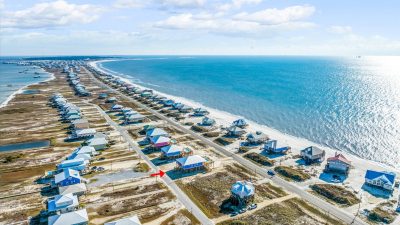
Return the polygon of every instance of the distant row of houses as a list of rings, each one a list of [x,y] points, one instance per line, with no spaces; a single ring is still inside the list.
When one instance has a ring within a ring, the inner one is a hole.
[[[80,82],[80,78],[79,77],[76,73],[75,74],[71,68],[67,75],[67,80],[71,86],[72,86],[75,91],[75,93],[79,96],[90,96],[90,92],[86,90],[86,87]]]

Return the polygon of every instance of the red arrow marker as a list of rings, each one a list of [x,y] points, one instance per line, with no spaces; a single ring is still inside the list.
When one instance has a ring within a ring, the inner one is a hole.
[[[165,174],[165,172],[161,170],[157,173],[150,174],[151,177],[155,177],[158,176],[163,177]]]

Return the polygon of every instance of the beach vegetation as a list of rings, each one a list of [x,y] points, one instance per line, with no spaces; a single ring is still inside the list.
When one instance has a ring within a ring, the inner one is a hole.
[[[290,180],[301,182],[310,179],[311,177],[310,175],[299,169],[293,167],[285,166],[278,166],[273,169],[278,173],[278,174]]]
[[[372,209],[368,215],[368,219],[373,222],[380,223],[384,223],[389,224],[393,222],[398,214],[397,213],[394,209],[393,210],[394,206],[393,203],[388,201],[389,202],[384,202],[379,204],[374,208]]]
[[[324,184],[315,184],[310,186],[310,187],[314,192],[327,198],[338,204],[346,206],[350,206],[359,203],[360,201],[354,193],[350,191],[345,189],[344,187],[336,185]]]
[[[248,153],[243,157],[247,158],[256,163],[263,166],[273,166],[275,162],[275,161],[270,159],[267,157],[257,153],[253,152],[249,153]]]
[[[150,168],[148,164],[146,163],[140,162],[142,163],[139,163],[135,166],[134,171],[137,172],[146,172],[150,171]]]

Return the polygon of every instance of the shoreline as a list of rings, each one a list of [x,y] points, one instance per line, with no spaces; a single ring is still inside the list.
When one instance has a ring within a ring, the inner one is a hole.
[[[278,140],[278,147],[285,146],[290,146],[293,152],[297,152],[309,146],[316,146],[326,151],[326,158],[333,156],[337,152],[345,154],[346,158],[350,160],[355,169],[353,169],[364,173],[367,169],[396,172],[400,176],[400,170],[394,166],[375,161],[369,159],[365,159],[353,153],[327,147],[313,142],[305,138],[297,137],[280,131],[265,125],[259,124],[242,116],[232,114],[232,113],[220,110],[206,106],[198,102],[183,97],[170,95],[150,88],[155,92],[153,93],[166,97],[194,108],[198,108],[199,107],[207,109],[210,113],[209,117],[215,119],[218,125],[227,126],[231,124],[233,120],[240,118],[244,119],[248,122],[249,126],[247,129],[248,132],[262,131],[272,139]],[[139,88],[145,89],[149,89],[149,88],[136,83],[127,78],[121,76],[122,74],[103,67],[100,63],[112,61],[119,61],[119,59],[112,59],[110,60],[101,60],[89,62],[88,64],[98,70],[118,78]],[[363,174],[359,174],[363,179]],[[326,163],[325,159],[324,163]]]
[[[47,82],[55,79],[55,77],[53,73],[50,73],[48,72],[44,69],[40,67],[40,68],[43,72],[51,76],[47,79],[42,81],[38,81],[33,83],[28,84],[22,87],[15,91],[10,95],[7,98],[4,102],[0,103],[0,109],[7,106],[12,99],[18,94],[24,93],[22,92],[28,87],[32,85],[38,84],[42,82]]]

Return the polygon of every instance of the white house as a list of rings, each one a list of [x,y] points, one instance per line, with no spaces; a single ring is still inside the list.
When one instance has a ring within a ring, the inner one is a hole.
[[[64,213],[73,211],[79,206],[79,202],[77,196],[70,193],[68,194],[62,195],[58,195],[54,197],[48,199],[47,206],[48,212],[59,212]]]
[[[83,209],[75,211],[66,213],[65,213],[58,215],[50,216],[48,219],[48,225],[84,225],[88,224],[88,215],[86,209]]]
[[[105,223],[104,225],[140,225],[142,224],[139,219],[137,215],[132,216],[127,218],[120,219],[115,221]]]
[[[392,191],[394,190],[395,181],[395,177],[396,177],[395,173],[387,172],[386,171],[382,172],[370,170],[367,170],[365,176],[365,183],[366,183],[373,186],[385,189],[385,190]]]

